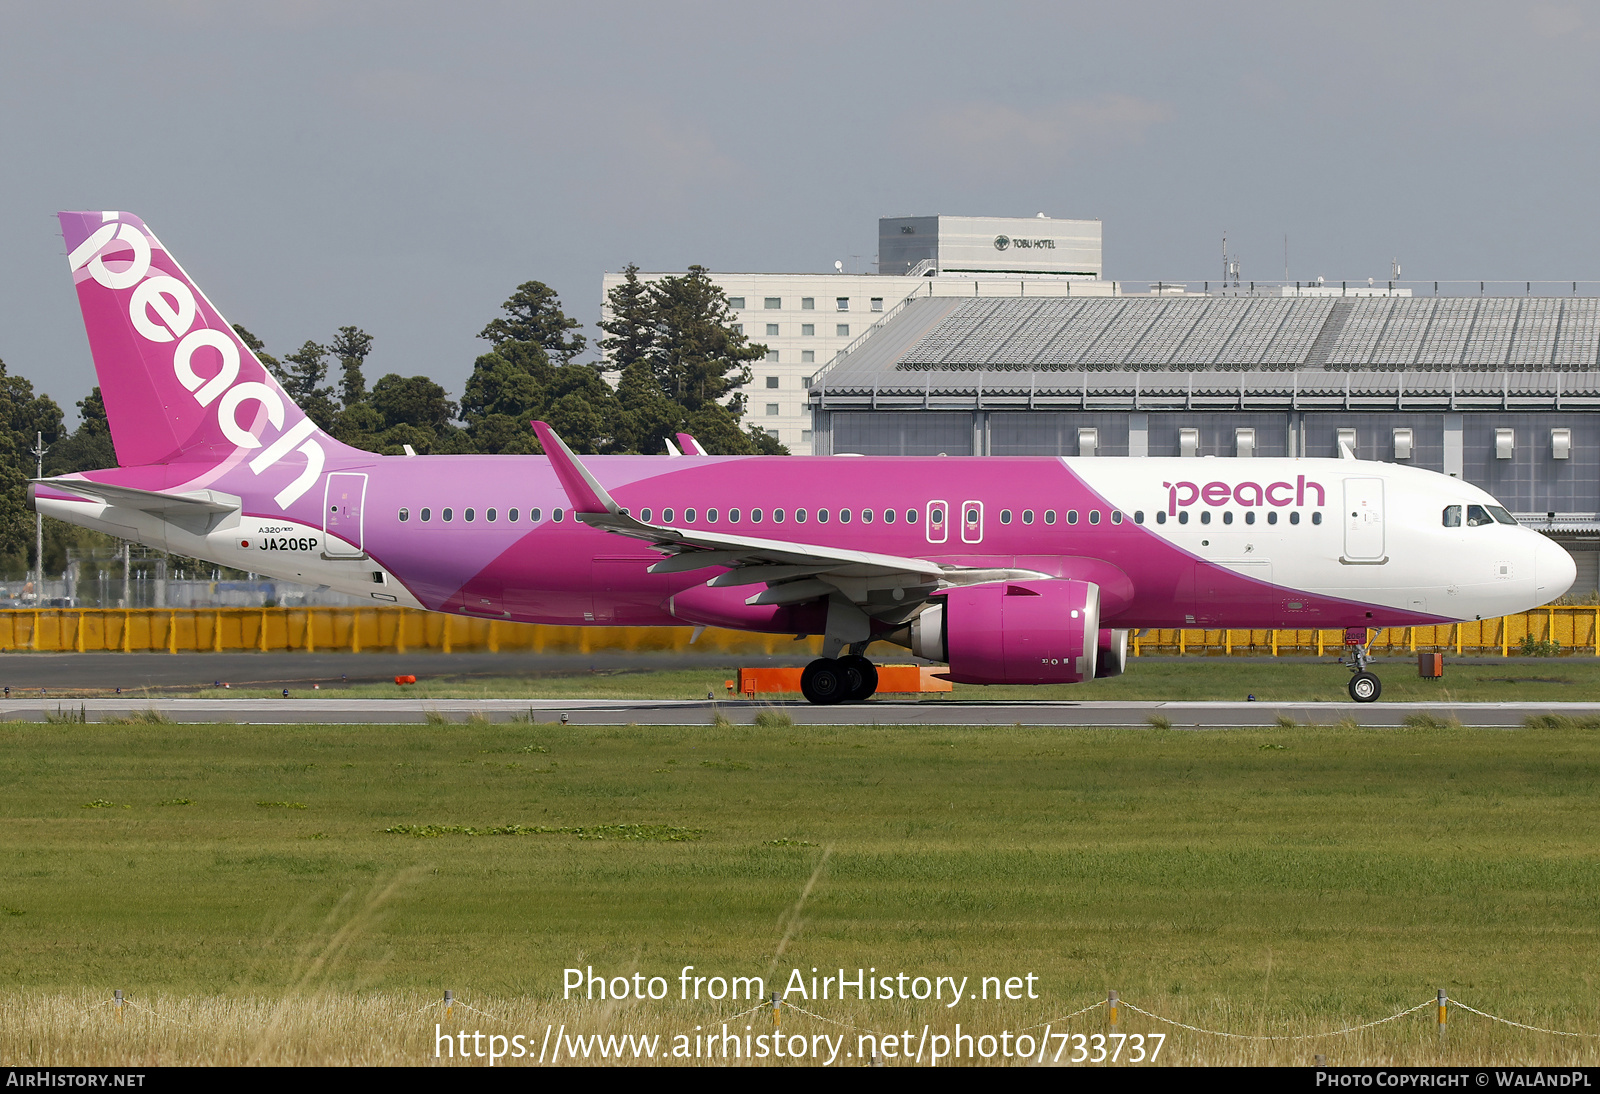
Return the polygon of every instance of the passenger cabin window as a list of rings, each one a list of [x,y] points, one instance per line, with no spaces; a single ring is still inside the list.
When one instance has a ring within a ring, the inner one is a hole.
[[[1233,515],[1231,511],[1224,511],[1222,515],[1224,524],[1231,525],[1233,522]]]
[[[715,523],[718,519],[718,509],[712,508],[707,510],[706,519],[708,523]]]
[[[495,522],[498,516],[496,508],[489,508],[486,512],[486,520],[490,522]]]
[[[819,509],[816,513],[816,518],[819,523],[826,523],[829,518],[829,511],[825,509]]]
[[[779,508],[772,511],[772,518],[775,523],[782,523],[785,518],[783,509]]]
[[[529,511],[529,520],[532,522],[538,522],[542,520],[542,509],[535,507]]]
[[[640,518],[644,522],[650,522],[652,519],[652,510],[649,508],[645,508],[641,510]]]
[[[442,510],[442,519],[446,522],[452,522],[454,513],[452,508],[448,507]]]
[[[1066,516],[1066,523],[1069,525],[1076,525],[1078,522],[1078,514],[1076,510],[1068,510]]]
[[[409,520],[409,510],[403,507],[399,509],[398,517],[401,522],[405,522]]]
[[[1098,510],[1091,510],[1088,515],[1090,525],[1098,525],[1101,521],[1101,512]]]
[[[1044,520],[1047,525],[1055,525],[1057,518],[1056,510],[1047,510],[1044,515]]]
[[[1244,518],[1246,525],[1252,525],[1256,523],[1256,514],[1252,511],[1246,511]]]
[[[1167,522],[1167,513],[1164,511],[1157,511],[1156,516],[1156,522],[1159,524],[1163,524]]]
[[[1278,513],[1275,511],[1269,511],[1267,515],[1267,523],[1270,525],[1275,525],[1278,521]]]
[[[1209,510],[1203,510],[1200,515],[1200,524],[1207,524],[1211,523],[1211,514]]]
[[[1012,511],[1008,509],[1003,509],[1000,514],[1000,522],[1004,525],[1009,525],[1012,520]]]
[[[1031,525],[1034,521],[1034,511],[1030,509],[1022,511],[1022,523],[1025,525]]]
[[[794,521],[797,523],[803,523],[806,521],[807,511],[802,508],[797,508],[794,512]]]
[[[669,523],[675,520],[675,511],[671,508],[665,508],[662,512],[662,520]]]
[[[425,507],[420,510],[420,517],[422,522],[430,522],[432,515],[430,508]]]
[[[756,508],[751,510],[749,514],[750,520],[754,523],[760,523],[763,519],[763,510]]]
[[[851,518],[851,511],[847,508],[842,508],[839,512],[839,519],[840,523],[849,523]]]
[[[684,518],[686,522],[696,522],[696,510],[692,508],[686,508],[684,511]]]
[[[1312,521],[1313,525],[1321,525],[1323,518],[1321,511],[1314,511],[1312,514]]]
[[[728,510],[728,519],[730,523],[737,523],[740,519],[740,511],[736,508]]]
[[[1298,525],[1300,522],[1300,514],[1297,510],[1291,512],[1289,515],[1289,521],[1291,525]]]
[[[1122,511],[1111,511],[1111,523],[1115,525],[1120,525],[1123,521],[1124,517]]]
[[[475,519],[475,509],[470,507],[464,511],[464,518],[466,522],[473,522]]]
[[[1178,513],[1178,523],[1185,526],[1189,521],[1189,513],[1186,509]]]
[[[918,523],[918,511],[914,509],[907,509],[905,516],[906,523],[914,525]]]
[[[564,519],[564,512],[560,507],[553,510],[552,516],[555,522],[562,522]]]
[[[513,523],[518,522],[519,518],[519,510],[513,506],[508,512],[508,520]]]
[[[1458,505],[1452,505],[1444,508],[1442,515],[1442,525],[1445,527],[1460,527],[1462,522],[1462,506]]]
[[[896,511],[891,508],[887,508],[883,514],[883,519],[884,523],[891,524],[895,522],[896,516]]]
[[[1135,511],[1133,515],[1134,523],[1137,525],[1143,525],[1145,522],[1145,515],[1143,511]]]

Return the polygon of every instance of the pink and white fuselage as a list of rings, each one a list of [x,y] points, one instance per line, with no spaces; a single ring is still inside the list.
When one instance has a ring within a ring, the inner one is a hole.
[[[120,467],[36,483],[32,502],[43,513],[151,546],[289,580],[320,583],[369,600],[481,617],[551,624],[712,626],[825,635],[830,659],[884,638],[950,665],[952,679],[980,682],[1069,682],[1118,669],[1127,631],[1155,627],[1384,627],[1499,616],[1542,604],[1566,591],[1576,574],[1570,555],[1542,535],[1517,526],[1489,494],[1460,480],[1408,467],[1352,459],[727,457],[687,454],[577,458],[538,422],[547,456],[375,456],[334,441],[298,409],[146,227],[127,213],[60,214]]]

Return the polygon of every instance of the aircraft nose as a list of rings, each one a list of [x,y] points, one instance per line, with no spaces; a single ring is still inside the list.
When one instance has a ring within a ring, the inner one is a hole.
[[[1532,533],[1540,537],[1535,552],[1535,578],[1536,590],[1542,603],[1558,598],[1570,589],[1576,578],[1576,565],[1570,554],[1558,544],[1542,535]]]

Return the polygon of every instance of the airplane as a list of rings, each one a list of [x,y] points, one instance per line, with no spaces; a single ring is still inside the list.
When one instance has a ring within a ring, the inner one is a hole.
[[[1485,491],[1455,478],[1406,466],[1344,458],[788,457],[710,456],[686,433],[661,456],[578,457],[546,423],[532,422],[545,456],[375,455],[338,442],[305,416],[143,222],[127,212],[64,212],[58,215],[120,466],[31,481],[29,502],[38,512],[162,550],[287,580],[315,583],[372,601],[473,617],[559,625],[720,627],[823,638],[823,654],[804,668],[801,692],[813,704],[868,699],[878,684],[868,645],[888,642],[946,667],[950,681],[979,684],[1069,684],[1123,673],[1130,633],[1149,628],[1345,628],[1352,699],[1370,703],[1382,693],[1367,645],[1373,629],[1493,617],[1522,611],[1561,596],[1576,578],[1573,559],[1550,539],[1523,527]]]

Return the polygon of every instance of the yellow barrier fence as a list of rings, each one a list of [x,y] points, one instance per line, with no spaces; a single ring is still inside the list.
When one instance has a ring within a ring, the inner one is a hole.
[[[0,609],[0,651],[83,652],[210,651],[477,652],[566,653],[687,651],[693,632],[687,627],[560,627],[487,620],[398,608],[311,607],[307,608],[103,609]],[[1562,652],[1600,655],[1600,606],[1544,607],[1512,616],[1463,623],[1386,629],[1373,638],[1373,653],[1440,652],[1479,655],[1516,655],[1525,640],[1558,643]],[[1342,629],[1220,630],[1149,630],[1132,641],[1134,654],[1332,655],[1343,649]],[[797,642],[790,635],[766,635],[709,628],[692,648],[731,654],[819,654],[820,638]]]
[[[1507,656],[1522,654],[1524,641],[1559,644],[1561,652],[1600,655],[1600,606],[1549,606],[1514,615],[1453,624],[1387,628],[1373,635],[1370,650],[1377,655],[1422,652]],[[1171,630],[1150,630],[1132,641],[1135,654],[1203,654],[1293,656],[1338,654],[1344,647],[1343,629]]]
[[[604,651],[668,652],[689,649],[692,632],[688,627],[577,627],[545,626],[447,615],[404,608],[311,607],[307,608],[94,609],[0,609],[0,651],[87,652],[110,651],[134,652],[253,651],[581,653]],[[693,649],[745,655],[820,651],[820,638],[797,643],[791,635],[764,635],[708,628],[693,645]]]

